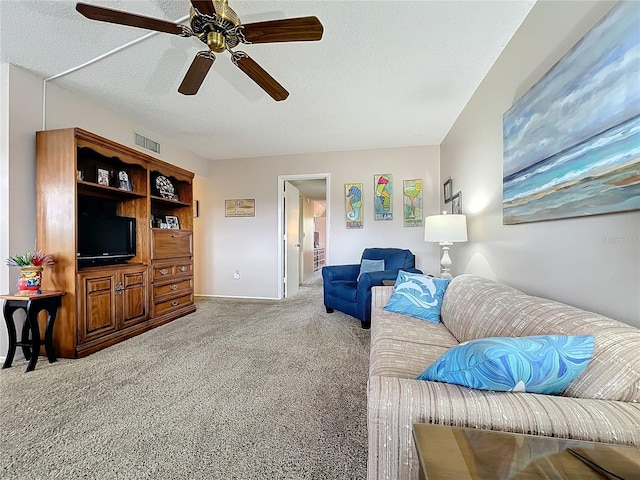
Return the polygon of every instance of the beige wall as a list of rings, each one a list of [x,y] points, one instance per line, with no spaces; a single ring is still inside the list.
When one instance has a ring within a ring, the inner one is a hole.
[[[467,272],[479,274],[508,284],[533,294],[558,300],[640,326],[640,211],[516,225],[502,225],[502,114],[543,75],[613,6],[610,2],[565,2],[538,2],[483,81],[441,145],[441,180],[452,177],[454,191],[463,190],[463,210],[468,216],[470,242],[453,246],[454,261]]]
[[[199,268],[206,269],[208,274],[202,278],[198,293],[209,295],[279,298],[278,256],[279,248],[278,227],[280,211],[278,203],[278,176],[328,173],[327,251],[329,264],[358,263],[365,247],[392,247],[409,248],[416,254],[418,267],[430,272],[438,273],[439,257],[438,246],[424,243],[422,228],[404,228],[402,216],[402,179],[422,178],[425,186],[424,197],[425,214],[436,213],[439,207],[439,147],[431,146],[283,156],[252,159],[238,159],[212,162],[208,188],[199,189],[209,210],[199,236],[207,241],[207,250],[200,253],[198,261]],[[374,222],[373,217],[373,178],[375,173],[393,173],[395,186],[393,201],[394,220],[390,222]],[[346,230],[344,216],[344,183],[363,182],[364,229],[359,230]],[[224,218],[224,199],[256,198],[256,216],[249,218]],[[239,281],[232,281],[235,269],[243,273]]]

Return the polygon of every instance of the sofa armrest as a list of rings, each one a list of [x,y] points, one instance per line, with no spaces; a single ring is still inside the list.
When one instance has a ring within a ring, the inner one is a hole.
[[[371,376],[368,381],[368,431],[369,445],[368,478],[414,479],[418,477],[418,459],[413,446],[412,427],[413,423],[428,423],[502,431],[636,446],[640,446],[640,403],[587,399],[526,393],[496,392],[471,389],[457,385],[381,376]]]
[[[374,286],[372,289],[372,299],[371,297],[372,306],[371,304],[372,312],[377,308],[383,308],[388,302],[391,295],[393,291],[393,286]]]
[[[357,278],[360,271],[360,264],[352,264],[350,265],[342,265],[324,266],[322,269],[322,275],[324,280],[329,282],[336,281],[356,281]]]

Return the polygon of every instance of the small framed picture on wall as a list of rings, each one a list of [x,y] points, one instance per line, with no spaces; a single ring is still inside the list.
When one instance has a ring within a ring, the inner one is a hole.
[[[452,201],[452,179],[450,178],[445,181],[445,182],[443,186],[443,191],[444,203],[448,203]]]
[[[454,214],[462,214],[462,195],[461,191],[459,191],[454,195],[453,195],[451,199],[452,207],[451,213]]]

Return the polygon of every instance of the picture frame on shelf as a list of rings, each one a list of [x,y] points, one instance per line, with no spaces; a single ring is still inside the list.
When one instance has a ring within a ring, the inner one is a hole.
[[[448,203],[452,201],[452,180],[453,179],[449,178],[444,182],[443,187],[443,193],[444,203]]]
[[[462,193],[463,192],[459,191],[457,193],[452,196],[451,201],[452,206],[451,211],[452,214],[461,214],[463,213],[462,208]]]
[[[109,171],[106,169],[98,168],[97,171],[97,184],[105,186],[109,186],[110,182],[110,178]]]
[[[165,217],[165,221],[168,229],[180,229],[179,220],[177,216],[170,215],[166,215]]]
[[[122,170],[118,172],[118,188],[122,190],[131,191],[132,191],[132,186],[130,180],[129,175],[126,171]]]

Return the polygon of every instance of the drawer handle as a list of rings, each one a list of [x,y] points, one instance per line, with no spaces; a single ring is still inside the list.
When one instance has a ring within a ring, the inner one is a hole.
[[[169,269],[162,269],[161,271],[160,269],[160,274],[164,276],[165,275],[169,274]]]
[[[174,284],[175,285],[173,285],[170,287],[171,291],[174,291],[178,289],[178,286]]]
[[[171,302],[171,306],[173,306],[174,307],[179,305],[179,301],[177,300],[175,300]]]
[[[180,270],[181,272],[185,272],[187,271],[187,267],[186,266],[182,266],[181,268],[180,266]]]
[[[171,237],[174,238],[178,238],[178,235],[176,234],[172,234]]]

